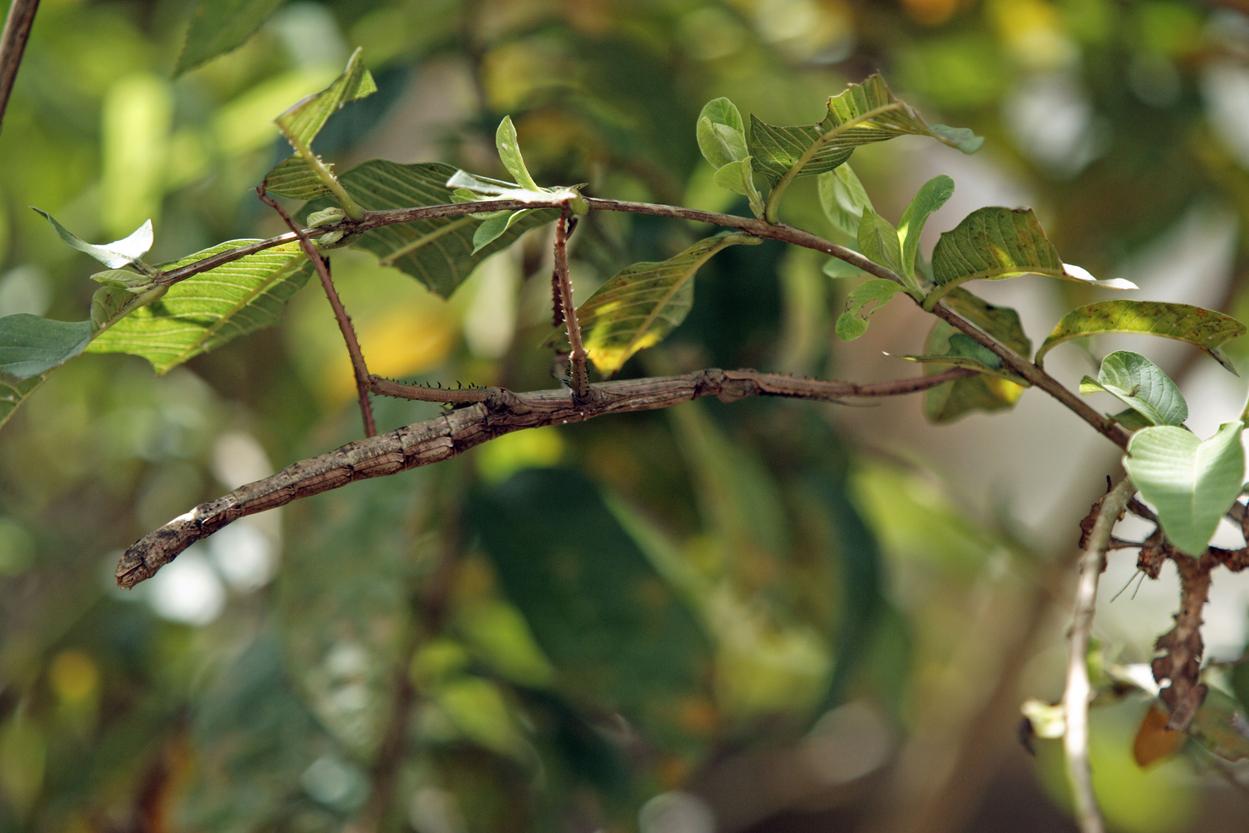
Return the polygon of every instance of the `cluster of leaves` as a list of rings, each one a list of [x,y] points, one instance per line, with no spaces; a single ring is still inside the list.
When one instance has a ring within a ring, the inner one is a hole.
[[[1246,329],[1227,315],[1182,304],[1121,300],[1095,302],[1065,314],[1035,353],[1015,310],[989,304],[964,288],[968,282],[1038,275],[1105,289],[1134,288],[1123,280],[1101,280],[1063,261],[1031,210],[1001,207],[979,208],[942,235],[927,259],[919,248],[924,225],[953,194],[954,181],[942,175],[923,185],[895,225],[878,213],[849,163],[856,147],[908,135],[928,137],[968,153],[978,149],[981,139],[964,129],[929,124],[875,76],[828,100],[826,116],[814,125],[774,126],[752,116],[748,125],[728,99],[709,101],[697,122],[696,139],[719,184],[742,196],[758,219],[775,224],[783,195],[796,179],[814,177],[832,234],[875,264],[874,274],[849,290],[835,332],[846,341],[860,338],[876,310],[903,293],[929,311],[944,305],[1017,354],[1041,362],[1050,349],[1070,339],[1110,333],[1140,333],[1187,341],[1227,365],[1218,349]],[[314,151],[315,139],[335,112],[377,89],[357,51],[338,80],[279,116],[276,123],[293,152],[267,175],[265,189],[275,195],[305,201],[308,224],[326,227],[319,246],[358,246],[448,297],[483,259],[559,215],[551,202],[563,202],[580,214],[587,208],[578,186],[542,187],[526,168],[512,121],[504,118],[495,137],[501,163],[513,181],[473,175],[444,164],[368,161],[340,174]],[[2,421],[47,373],[84,351],[129,353],[145,357],[159,373],[277,320],[283,304],[309,279],[311,267],[295,243],[274,246],[199,272],[196,263],[260,241],[228,241],[159,267],[142,261],[154,241],[150,222],[114,244],[88,244],[47,216],[65,242],[102,263],[89,320],[64,323],[21,314],[0,319],[0,381],[8,392],[0,404]],[[1201,441],[1182,426],[1188,409],[1172,382],[1142,355],[1112,353],[1082,388],[1110,393],[1128,408],[1113,418],[1135,432],[1124,463],[1143,496],[1155,505],[1166,534],[1185,553],[1200,554],[1243,486],[1242,420]],[[577,309],[590,359],[603,375],[615,374],[636,352],[659,343],[685,319],[693,305],[693,278],[703,263],[730,246],[759,243],[750,233],[730,232],[701,239],[665,260],[634,263],[609,278]],[[1013,405],[1028,383],[990,351],[944,322],[936,322],[915,362],[973,369],[979,374],[935,388],[926,395],[925,413],[936,422]],[[337,226],[341,220],[359,220],[372,211],[499,199],[538,203],[535,207],[381,225],[347,236]],[[538,574],[508,572],[521,558],[499,558],[498,569],[518,597],[534,595],[526,584]],[[688,643],[701,646],[699,634],[678,610],[663,628],[691,631]],[[527,623],[544,642],[566,631],[545,628],[538,608]],[[856,278],[838,262],[825,271],[835,279]],[[509,511],[502,503],[487,509],[492,518]],[[576,518],[607,510],[587,505]],[[588,488],[561,489],[559,493],[590,494]],[[521,513],[509,525],[521,527],[529,516]],[[646,720],[661,724],[672,716],[650,715]],[[634,705],[644,712],[654,693]],[[505,551],[506,540],[486,544]]]

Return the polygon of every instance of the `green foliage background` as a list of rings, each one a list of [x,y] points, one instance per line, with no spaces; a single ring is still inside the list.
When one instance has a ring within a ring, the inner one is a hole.
[[[0,831],[344,829],[447,831],[627,829],[718,830],[1003,830],[1053,830],[1065,822],[1050,741],[1029,759],[1013,738],[1020,699],[1055,696],[1064,607],[1050,593],[1069,571],[1076,522],[1114,458],[1081,452],[1074,420],[1051,422],[1020,442],[1045,445],[1079,486],[1059,535],[1040,534],[974,497],[981,466],[1013,448],[952,440],[962,459],[943,452],[943,430],[919,425],[917,401],[895,401],[868,415],[794,402],[707,404],[508,436],[449,463],[321,496],[223,531],[134,593],[111,587],[117,549],[203,499],[356,436],[350,367],[323,299],[311,288],[294,297],[281,321],[158,378],[136,357],[84,356],[57,372],[14,417],[0,443]],[[950,172],[961,189],[1004,189],[1034,207],[1062,256],[1101,275],[1162,257],[1155,241],[1194,224],[1225,229],[1229,257],[1196,285],[1197,302],[1244,314],[1249,232],[1246,117],[1228,102],[1249,83],[1249,21],[1230,4],[921,0],[894,3],[799,0],[528,0],[295,3],[281,6],[240,49],[175,77],[183,34],[196,11],[184,2],[46,2],[42,6],[0,139],[0,308],[76,321],[90,302],[92,262],[66,248],[28,205],[41,205],[88,240],[112,240],[155,218],[155,262],[281,229],[251,189],[289,150],[271,119],[336,76],[357,44],[380,89],[330,122],[316,147],[343,170],[369,157],[450,164],[495,175],[494,126],[511,113],[538,182],[589,182],[587,193],[750,213],[746,201],[718,188],[699,157],[694,127],[702,102],[724,95],[776,125],[813,121],[824,98],[876,70],[934,120],[973,127],[988,143],[974,160],[918,138],[855,152],[856,165],[883,216],[897,217],[919,183]],[[335,256],[335,274],[375,372],[456,382],[549,388],[547,242],[539,232],[485,262],[449,301],[360,252]],[[905,320],[851,346],[831,338],[843,292],[809,253],[769,245],[730,247],[701,270],[692,314],[662,347],[630,360],[622,374],[746,366],[857,379],[914,372],[872,349],[924,353]],[[1176,761],[1142,772],[1129,759],[1142,703],[1127,701],[1094,714],[1094,766],[1111,823],[1127,831],[1239,830],[1244,806]],[[704,231],[645,217],[597,216],[578,230],[571,256],[580,299],[630,262],[671,258]],[[785,219],[814,228],[823,223],[814,182],[794,184]],[[1058,310],[1101,297],[1065,284],[1029,296]],[[436,408],[378,400],[384,427],[432,416]],[[931,237],[962,216],[942,211],[927,221]],[[1128,643],[1126,662],[1149,658],[1146,638]],[[1226,351],[1244,369],[1244,345]]]

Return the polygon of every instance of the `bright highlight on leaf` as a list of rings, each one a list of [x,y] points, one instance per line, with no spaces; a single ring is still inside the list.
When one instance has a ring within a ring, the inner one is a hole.
[[[1002,280],[1027,275],[1037,275],[1113,289],[1136,289],[1135,285],[1123,279],[1097,280],[1082,268],[1064,264],[1056,249],[1045,234],[1031,209],[1012,209],[997,207],[986,207],[974,211],[951,231],[943,233],[934,249],[932,261],[933,281],[937,285],[924,302],[925,309],[931,309],[952,289],[972,280]]]
[[[901,217],[897,232],[902,247],[901,258],[902,274],[906,277],[915,280],[918,274],[919,243],[928,218],[945,204],[953,194],[955,187],[954,181],[948,176],[940,175],[925,183],[919,190]]]
[[[146,358],[160,374],[188,360],[217,348],[235,338],[276,323],[286,301],[306,282],[313,269],[296,242],[274,247],[222,265],[172,285],[157,301],[127,314],[98,335],[87,350],[94,353],[126,353]],[[256,241],[234,239],[165,265],[167,271],[183,267],[217,253]]]
[[[1153,425],[1181,426],[1188,417],[1188,407],[1177,386],[1164,371],[1144,356],[1130,351],[1116,351],[1106,356],[1101,364],[1096,380],[1086,376],[1080,383],[1081,393],[1102,392],[1109,393]]]
[[[1235,319],[1216,311],[1184,304],[1144,301],[1106,301],[1079,307],[1064,316],[1039,349],[1035,358],[1038,365],[1052,348],[1063,342],[1076,338],[1110,333],[1147,334],[1187,342],[1201,349],[1234,374],[1236,370],[1217,348],[1227,342],[1245,334],[1246,327]]]
[[[325,89],[297,103],[276,118],[275,122],[293,149],[295,156],[277,165],[266,179],[266,188],[277,195],[308,199],[329,191],[350,217],[359,218],[364,210],[346,193],[333,172],[333,166],[323,161],[312,149],[313,141],[330,118],[345,105],[373,94],[377,88],[372,76],[364,67],[360,48],[352,53],[343,73]]]
[[[715,169],[714,180],[717,184],[733,192],[747,197],[752,212],[758,217],[763,215],[764,207],[763,198],[754,181],[754,166],[747,144],[743,120],[737,108],[729,99],[721,97],[710,101],[703,108],[697,122],[696,137],[702,155]]]
[[[872,261],[886,267],[896,274],[902,274],[902,252],[897,229],[890,223],[871,209],[865,207],[858,229],[857,239],[859,251]]]
[[[1187,430],[1176,426],[1159,426],[1140,429],[1132,435],[1124,461],[1124,467],[1143,498],[1155,507],[1162,527],[1168,538],[1177,548],[1188,555],[1199,556],[1205,551],[1221,519],[1239,495],[1244,481],[1245,463],[1241,435],[1244,425],[1239,421],[1226,424],[1212,437],[1203,441]]]
[[[503,166],[522,188],[532,191],[542,191],[531,175],[526,166],[520,151],[517,133],[510,116],[505,116],[498,127],[496,133],[496,148]]]
[[[88,255],[110,268],[117,269],[136,262],[151,249],[154,242],[153,222],[149,219],[127,237],[109,243],[99,244],[88,243],[66,228],[49,213],[39,208],[32,209],[48,220],[62,240],[72,248]]]
[[[760,242],[758,238],[738,233],[724,233],[698,242],[665,261],[634,263],[607,281],[576,310],[588,356],[600,373],[610,375],[618,371],[631,356],[641,350],[655,345],[684,320],[693,304],[693,278],[698,269],[715,254],[731,245],[754,245]]]

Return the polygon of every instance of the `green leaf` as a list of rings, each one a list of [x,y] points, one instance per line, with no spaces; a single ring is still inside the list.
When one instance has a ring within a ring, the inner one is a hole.
[[[894,281],[878,278],[873,278],[856,287],[847,295],[844,312],[838,317],[835,328],[837,335],[845,341],[851,341],[860,337],[867,331],[869,318],[897,294],[903,291],[903,287]]]
[[[902,256],[898,233],[893,225],[870,209],[865,207],[858,229],[858,245],[860,252],[874,262],[886,267],[896,274],[903,275]]]
[[[639,351],[655,345],[684,320],[693,304],[693,278],[698,269],[716,253],[732,245],[754,245],[761,241],[751,236],[738,233],[724,233],[699,241],[666,261],[634,263],[606,281],[576,310],[588,356],[600,373],[610,375],[618,371],[629,358]]]
[[[716,170],[713,179],[716,184],[729,190],[747,197],[752,213],[757,217],[763,217],[765,207],[763,198],[756,186],[753,179],[752,159],[748,156],[736,162],[729,163]]]
[[[330,166],[318,157],[312,149],[312,143],[331,116],[347,104],[373,94],[377,88],[371,75],[364,67],[359,48],[352,53],[343,73],[325,89],[295,104],[276,118],[275,122],[295,152],[295,156],[275,168],[271,175],[276,175],[280,187],[290,188],[297,194],[309,193],[313,190],[309,180],[309,175],[319,180],[325,190],[333,194],[347,214],[355,218],[362,216],[363,210],[342,187]],[[296,170],[301,163],[308,172],[300,173]]]
[[[516,130],[510,116],[505,116],[498,126],[496,133],[496,147],[501,161],[504,167],[520,186],[530,191],[542,191],[540,187],[533,178],[527,168],[520,152]]]
[[[949,176],[941,175],[930,180],[921,187],[903,214],[898,227],[898,234],[902,247],[901,261],[905,276],[916,278],[920,239],[927,219],[947,202],[954,192],[955,184]]]
[[[347,104],[373,94],[378,88],[362,61],[362,50],[356,49],[351,55],[343,73],[322,91],[307,97],[286,110],[274,121],[295,150],[310,148],[313,141],[331,116]]]
[[[138,261],[141,256],[149,251],[154,241],[153,225],[150,219],[125,238],[110,243],[98,244],[88,243],[67,229],[49,213],[39,208],[32,209],[49,221],[59,236],[72,248],[88,255],[110,268],[117,269]]]
[[[477,228],[483,221],[479,215],[425,220],[381,227],[364,232],[352,239],[355,244],[377,256],[381,264],[397,268],[419,280],[437,294],[448,298],[480,262],[490,255],[505,248],[530,229],[552,221],[560,215],[557,209],[528,210],[498,237],[479,249],[473,242]],[[369,211],[452,203],[452,191],[447,182],[458,173],[454,167],[439,163],[403,165],[383,160],[372,160],[342,174],[341,183],[354,200]],[[326,203],[319,201],[307,209],[313,211],[325,207]]]
[[[929,136],[967,153],[976,151],[984,141],[970,131],[928,125],[912,107],[896,99],[882,78],[874,73],[861,84],[850,84],[845,92],[827,99],[828,113],[820,123],[807,126],[772,126],[752,116],[748,146],[756,161],[756,169],[775,185],[783,179],[814,175],[831,170],[845,162],[856,147],[910,134]]]
[[[1099,302],[1077,308],[1063,317],[1038,350],[1035,360],[1039,366],[1048,352],[1060,343],[1076,338],[1111,333],[1144,334],[1188,342],[1207,353],[1232,373],[1237,371],[1218,349],[1223,343],[1246,334],[1246,327],[1234,318],[1215,311],[1185,304],[1129,300]]]
[[[1012,408],[1022,394],[1024,387],[1022,380],[1012,380],[1000,372],[993,375],[983,375],[955,380],[925,392],[923,408],[927,418],[934,423],[950,422],[974,411],[992,412]],[[1026,356],[1031,352],[1031,342],[1024,332],[1017,312],[1009,308],[992,305],[962,289],[955,289],[945,300],[949,307],[1003,344],[1019,354]],[[966,336],[943,321],[937,321],[925,342],[924,356],[929,358],[943,355],[970,358],[977,356],[959,336]],[[941,372],[941,367],[935,366],[926,370],[926,376]]]
[[[707,102],[701,110],[696,127],[697,143],[704,158],[718,171],[729,165],[749,159],[750,155],[746,140],[744,123],[737,107],[728,98],[720,97]]]
[[[1154,505],[1165,534],[1179,550],[1196,557],[1204,553],[1222,517],[1239,495],[1244,479],[1245,462],[1241,440],[1242,422],[1224,424],[1212,438],[1202,441],[1186,429],[1169,425],[1140,429],[1132,435],[1124,461],[1125,469],[1144,499]]]
[[[87,350],[94,353],[122,352],[143,357],[161,374],[195,356],[214,350],[235,338],[276,323],[284,303],[306,282],[313,269],[296,241],[232,261],[169,286],[162,297],[125,315],[96,337]],[[181,268],[217,253],[257,241],[233,239],[164,266],[166,272]]]
[[[60,365],[83,352],[91,340],[92,328],[90,321],[70,322],[52,320],[24,313],[0,317],[0,373],[18,381],[32,379]]]
[[[1152,425],[1182,425],[1188,416],[1188,407],[1177,386],[1158,366],[1142,355],[1128,351],[1116,351],[1106,356],[1102,361],[1096,380],[1085,376],[1080,385],[1080,393],[1103,392],[1111,394],[1145,418]]]
[[[648,740],[669,748],[688,742],[689,732],[681,719],[683,709],[701,702],[710,707],[711,646],[697,619],[649,561],[645,553],[614,516],[596,485],[574,470],[532,469],[518,473],[500,486],[475,496],[468,509],[469,522],[498,577],[499,586],[523,615],[536,640],[556,670],[556,688],[577,703],[592,705],[596,711],[620,711]]]
[[[525,219],[531,210],[523,210],[494,212],[485,218],[477,227],[473,235],[473,247],[472,254],[476,255],[488,247],[506,233],[515,225]]]
[[[857,240],[860,222],[865,210],[875,211],[873,205],[861,182],[849,164],[843,164],[831,171],[820,174],[817,180],[817,190],[820,203],[825,215],[836,229],[851,238]]]
[[[300,156],[291,156],[270,170],[264,179],[264,189],[270,194],[300,200],[313,200],[331,193],[320,176]],[[324,167],[332,174],[334,169],[332,163],[323,163]]]
[[[932,263],[934,283],[938,284],[925,301],[925,308],[931,309],[953,288],[972,280],[1002,280],[1027,275],[1037,275],[1111,289],[1137,289],[1136,285],[1123,279],[1098,280],[1081,267],[1063,263],[1056,249],[1045,234],[1031,209],[1016,209],[986,206],[971,213],[951,231],[943,233],[934,249]]]
[[[187,35],[174,72],[176,76],[234,49],[246,42],[285,0],[197,0]]]

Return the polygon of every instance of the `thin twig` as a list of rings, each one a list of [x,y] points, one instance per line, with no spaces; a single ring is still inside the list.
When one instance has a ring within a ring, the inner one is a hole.
[[[297,238],[305,254],[314,267],[334,315],[350,357],[365,434],[369,437],[376,436],[377,430],[369,397],[370,377],[354,327],[333,283],[329,265],[310,238],[289,215],[265,190],[263,184],[256,189],[259,199],[274,210]]]
[[[1076,819],[1082,833],[1104,833],[1104,823],[1094,795],[1088,752],[1088,713],[1092,692],[1087,670],[1087,654],[1095,611],[1098,584],[1113,529],[1134,493],[1134,488],[1130,480],[1124,477],[1094,505],[1091,514],[1094,520],[1086,539],[1080,560],[1073,619],[1069,637],[1069,653],[1063,702],[1065,719],[1064,747],[1067,764],[1067,773],[1074,800]]]
[[[582,340],[581,330],[573,300],[573,292],[567,258],[567,241],[570,228],[570,208],[564,204],[556,224],[553,249],[553,283],[557,290],[560,312],[564,322],[569,341],[570,385],[575,401],[583,401],[589,396],[589,383],[587,369],[587,356]]]
[[[699,222],[735,229],[762,239],[770,239],[818,251],[846,262],[873,276],[903,284],[901,276],[852,250],[800,229],[757,219],[668,205],[586,197],[585,201],[591,210],[633,213]],[[1121,426],[1089,406],[1044,370],[1013,351],[943,304],[937,304],[931,312],[997,355],[1009,369],[1054,398],[1116,445],[1126,448],[1129,435]],[[331,226],[302,230],[306,236],[313,237],[335,231],[354,234],[385,226],[429,219],[455,217],[484,212],[525,208],[561,208],[565,203],[562,199],[540,200],[529,201],[513,200],[492,200],[367,212],[361,220],[346,220]],[[236,259],[296,239],[292,232],[225,252],[159,276],[157,282],[163,285],[172,284]],[[1232,509],[1238,519],[1245,510],[1238,505]]]
[[[295,463],[270,477],[242,486],[215,500],[203,503],[143,537],[123,553],[116,571],[117,583],[127,588],[147,579],[189,546],[242,517],[344,486],[352,481],[398,473],[405,470],[445,461],[496,437],[523,429],[585,421],[604,415],[663,409],[696,399],[713,396],[728,403],[760,395],[836,402],[847,398],[895,396],[917,392],[975,373],[957,368],[936,375],[874,383],[811,380],[747,370],[707,369],[682,375],[607,382],[595,386],[595,396],[581,404],[572,403],[566,389],[516,393],[500,388],[491,389],[496,395],[462,408],[370,438],[356,441],[324,454]]]
[[[12,0],[3,31],[0,35],[0,123],[2,123],[24,53],[39,4],[39,0]]]

